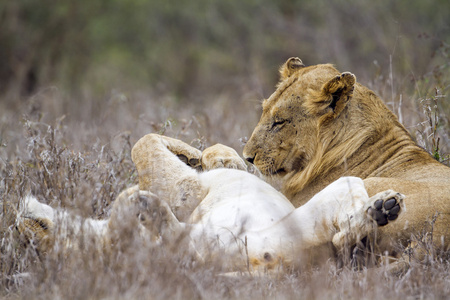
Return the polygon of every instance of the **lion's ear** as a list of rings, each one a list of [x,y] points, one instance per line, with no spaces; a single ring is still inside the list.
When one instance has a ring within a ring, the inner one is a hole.
[[[356,82],[356,78],[355,75],[349,72],[345,72],[341,74],[336,76],[324,84],[319,92],[311,95],[312,99],[309,102],[309,107],[311,111],[317,114],[322,115],[329,113],[331,113],[330,116],[336,116],[343,110],[351,96],[353,95],[354,86]]]
[[[305,66],[301,60],[297,57],[291,57],[281,66],[279,71],[280,73],[280,80],[282,81],[289,77],[296,71],[304,67],[306,67]]]

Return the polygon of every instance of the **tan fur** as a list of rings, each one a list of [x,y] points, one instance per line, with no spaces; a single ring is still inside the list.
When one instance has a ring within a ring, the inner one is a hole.
[[[324,189],[305,205],[295,209],[287,198],[267,183],[252,174],[235,168],[245,168],[245,163],[232,148],[218,144],[207,149],[202,153],[181,141],[155,134],[148,134],[139,140],[132,149],[132,157],[139,175],[139,184],[124,191],[114,201],[109,218],[100,220],[71,216],[69,212],[55,210],[30,195],[23,200],[18,220],[19,229],[27,240],[33,240],[40,251],[52,250],[56,239],[65,253],[81,250],[87,237],[98,242],[97,249],[102,252],[119,249],[124,236],[138,236],[162,245],[166,237],[189,236],[187,247],[200,258],[227,255],[238,270],[244,270],[267,271],[284,265],[292,267],[301,262],[319,262],[321,258],[310,254],[329,253],[331,243],[339,251],[357,242],[363,237],[373,233],[377,226],[383,226],[397,218],[402,207],[403,195],[391,190],[381,192],[369,198],[361,178],[349,177],[341,178]],[[198,172],[188,162],[200,163],[204,168],[218,166],[213,170]],[[248,264],[242,264],[244,257]]]
[[[139,175],[139,189],[143,191],[150,191],[155,190],[159,192],[158,196],[172,207],[177,217],[181,220],[185,220],[193,209],[197,206],[199,201],[205,192],[200,186],[197,177],[197,172],[186,165],[180,164],[180,160],[167,160],[166,155],[176,153],[178,158],[183,157],[183,162],[194,162],[192,166],[200,163],[202,152],[192,147],[185,147],[185,143],[179,140],[168,137],[163,137],[151,134],[139,140],[134,146],[132,150],[132,158]],[[170,185],[166,184],[167,178],[171,181]]]
[[[53,247],[54,241],[54,236],[53,234],[54,226],[53,222],[47,219],[41,219],[23,218],[17,223],[17,228],[23,235],[25,242],[32,242],[41,253],[45,253],[49,251]]]
[[[330,183],[342,176],[355,176],[363,178],[370,196],[385,189],[393,189],[406,195],[405,203],[408,210],[393,224],[382,228],[379,233],[381,244],[385,249],[391,249],[391,242],[399,240],[406,242],[411,238],[411,234],[419,233],[435,214],[439,215],[434,226],[434,241],[439,245],[443,244],[448,248],[450,235],[450,169],[432,158],[426,151],[416,145],[404,127],[398,122],[397,118],[372,91],[356,82],[355,76],[349,72],[341,73],[329,64],[297,68],[293,70],[290,65],[294,59],[290,58],[280,70],[281,80],[275,92],[263,104],[263,112],[260,120],[244,149],[244,157],[255,164],[264,175],[277,179],[282,182],[282,191],[297,208]]]
[[[304,67],[304,65],[302,61],[297,57],[293,57],[289,59],[288,60],[285,64],[283,64],[279,71],[280,73],[281,78],[285,79],[289,77],[293,74],[299,69]]]
[[[221,144],[217,144],[207,148],[202,152],[201,161],[202,170],[206,171],[224,167],[227,168],[243,170],[247,170],[247,167],[245,163],[239,156],[237,152],[233,149],[225,146]]]

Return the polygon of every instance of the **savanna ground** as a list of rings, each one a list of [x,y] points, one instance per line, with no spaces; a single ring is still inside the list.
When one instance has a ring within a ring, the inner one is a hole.
[[[188,254],[183,237],[165,237],[161,246],[133,235],[134,224],[124,224],[120,242],[109,252],[98,252],[95,241],[83,240],[81,249],[67,253],[61,250],[62,241],[58,241],[52,253],[44,255],[23,240],[15,228],[15,215],[20,201],[28,192],[55,208],[64,208],[78,215],[99,218],[107,216],[110,205],[120,191],[137,183],[137,174],[130,157],[131,146],[145,133],[156,132],[181,139],[200,149],[221,142],[242,152],[243,144],[258,121],[261,100],[269,96],[277,81],[277,69],[288,57],[298,56],[307,64],[332,62],[342,71],[352,71],[359,81],[373,89],[400,118],[417,142],[443,163],[450,165],[449,38],[449,1],[380,1],[362,4],[358,1],[337,2],[313,1],[292,2],[286,1],[179,1],[167,2],[130,0],[124,1],[24,2],[7,1],[0,4],[0,250],[0,296],[6,298],[153,298],[157,299],[178,298],[262,298],[343,299],[359,298],[416,299],[441,299],[450,297],[450,269],[448,252],[439,252],[426,238],[419,245],[429,253],[424,261],[413,261],[410,270],[402,276],[389,275],[381,268],[376,272],[354,270],[349,264],[339,265],[333,260],[325,258],[323,265],[306,267],[300,270],[280,270],[276,277],[250,276],[231,278],[220,276],[228,263],[219,259],[205,264]],[[418,233],[420,239],[431,233]]]

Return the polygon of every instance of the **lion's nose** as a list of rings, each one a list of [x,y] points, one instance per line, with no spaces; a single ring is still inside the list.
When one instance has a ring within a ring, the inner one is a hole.
[[[254,160],[254,157],[245,157],[246,160],[252,164],[253,164]]]

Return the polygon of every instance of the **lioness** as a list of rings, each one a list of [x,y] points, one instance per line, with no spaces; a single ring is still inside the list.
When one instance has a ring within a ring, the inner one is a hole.
[[[187,229],[195,249],[201,255],[212,252],[225,254],[237,263],[247,258],[250,269],[271,269],[281,264],[290,265],[301,260],[302,253],[313,247],[332,242],[339,250],[345,245],[354,243],[374,230],[379,225],[386,225],[387,220],[395,220],[399,213],[403,195],[389,190],[369,198],[361,179],[353,177],[344,177],[331,184],[301,207],[296,208],[279,192],[256,176],[240,169],[245,168],[245,163],[233,149],[220,145],[213,146],[202,152],[178,140],[154,134],[149,134],[140,139],[132,149],[132,158],[138,170],[139,185],[123,192],[114,203],[110,218],[106,220],[98,220],[73,218],[65,212],[59,212],[31,197],[26,198],[18,226],[21,231],[50,250],[56,233],[63,234],[67,232],[90,234],[108,243],[111,231],[130,222],[126,217],[136,217],[135,207],[141,205],[140,217],[150,205],[155,205],[164,211],[164,227],[171,231],[178,231]],[[76,247],[76,239],[65,234],[63,243],[70,247]],[[151,234],[151,230],[139,224],[135,234]],[[195,168],[200,163],[204,171],[198,172]],[[148,191],[158,193],[159,199],[154,198]],[[56,224],[60,226],[60,230],[54,230]],[[125,213],[131,209],[133,213]]]
[[[281,78],[276,90],[262,105],[263,113],[244,149],[244,157],[253,164],[266,176],[278,179],[282,184],[282,191],[295,207],[299,207],[308,201],[316,193],[332,182],[343,176],[356,176],[362,178],[370,196],[387,189],[393,189],[405,195],[405,202],[407,209],[394,224],[379,229],[378,233],[380,250],[393,250],[393,242],[402,241],[405,245],[411,240],[411,234],[416,234],[422,231],[426,223],[433,220],[433,240],[436,245],[448,249],[450,237],[450,168],[438,162],[415,143],[397,118],[372,91],[357,82],[353,74],[346,72],[342,73],[329,64],[314,65],[306,67],[299,58],[289,58],[280,69]]]

